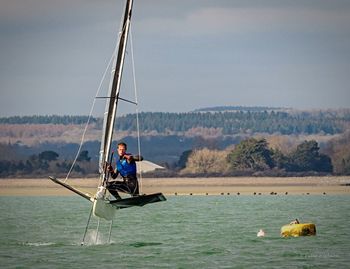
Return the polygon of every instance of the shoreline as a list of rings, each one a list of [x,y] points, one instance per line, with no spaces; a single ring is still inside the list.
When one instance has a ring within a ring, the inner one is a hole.
[[[174,195],[327,195],[350,195],[350,177],[344,176],[326,176],[324,177],[234,177],[192,178],[142,178],[140,185],[142,193],[150,193],[161,192],[165,195],[171,196]],[[48,179],[42,178],[34,178],[32,179],[0,179],[0,196],[71,196],[75,194]],[[95,193],[98,183],[98,179],[87,178],[81,179],[69,179],[67,183],[81,190],[92,194]]]

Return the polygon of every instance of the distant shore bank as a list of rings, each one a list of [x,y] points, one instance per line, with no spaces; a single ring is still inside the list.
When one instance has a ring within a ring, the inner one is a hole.
[[[350,177],[344,176],[326,176],[324,177],[227,177],[223,178],[219,177],[215,178],[145,178],[141,180],[141,187],[142,193],[147,193],[162,192],[166,195],[324,195],[328,194],[339,195],[350,195]],[[47,179],[0,179],[0,196],[70,196],[75,194]],[[89,193],[95,193],[98,182],[98,179],[85,178],[87,179],[69,179],[67,183]]]

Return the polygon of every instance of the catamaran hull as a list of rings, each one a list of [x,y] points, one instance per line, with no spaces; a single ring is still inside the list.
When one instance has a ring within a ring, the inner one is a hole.
[[[95,199],[93,203],[93,212],[94,216],[108,220],[112,220],[114,218],[116,211],[116,207],[110,204],[110,202],[103,199]]]
[[[104,195],[100,197],[98,192],[94,195],[84,192],[66,183],[65,183],[58,179],[50,176],[49,178],[55,183],[60,185],[73,192],[88,200],[93,203],[93,214],[98,217],[108,220],[112,220],[115,215],[116,210],[119,209],[128,208],[136,206],[141,207],[148,204],[157,202],[166,201],[165,196],[161,193],[157,193],[137,196],[125,198],[124,199],[112,200],[112,201],[104,199]]]

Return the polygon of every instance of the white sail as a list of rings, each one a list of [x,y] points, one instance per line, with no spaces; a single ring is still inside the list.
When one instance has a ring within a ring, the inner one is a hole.
[[[137,171],[141,173],[145,173],[153,171],[159,169],[165,169],[165,168],[161,166],[146,160],[144,160],[140,162],[136,162],[137,167]]]

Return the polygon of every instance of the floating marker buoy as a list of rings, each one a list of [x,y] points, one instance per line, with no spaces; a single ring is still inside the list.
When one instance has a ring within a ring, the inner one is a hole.
[[[288,224],[281,227],[281,236],[284,237],[292,237],[305,236],[316,235],[316,228],[315,224],[311,223],[300,223],[298,224]]]
[[[264,237],[265,235],[265,233],[263,229],[260,229],[258,233],[257,232],[257,237]]]

